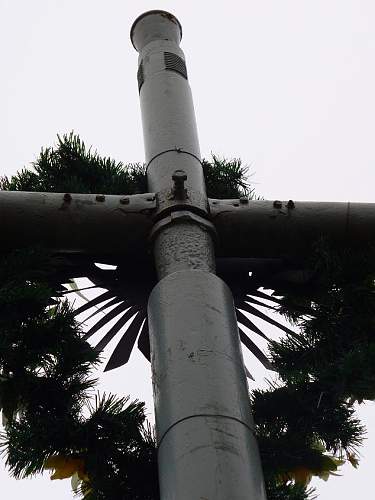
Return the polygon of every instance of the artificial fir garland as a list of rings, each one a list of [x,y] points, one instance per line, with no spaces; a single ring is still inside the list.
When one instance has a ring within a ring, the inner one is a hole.
[[[53,299],[63,294],[62,281],[67,275],[67,264],[38,248],[3,256],[0,265],[0,402],[6,421],[3,445],[7,452],[7,464],[14,477],[23,477],[48,469],[56,470],[51,478],[73,477],[74,486],[88,500],[118,497],[149,500],[158,500],[156,447],[152,432],[145,423],[144,404],[110,396],[96,396],[95,404],[89,401],[95,382],[90,377],[91,367],[98,363],[98,353],[85,342],[68,303]],[[263,391],[253,391],[251,396],[257,435],[265,474],[268,500],[306,500],[313,495],[306,487],[312,475],[327,478],[346,459],[357,466],[356,452],[365,431],[354,415],[353,402],[374,398],[375,383],[375,354],[373,305],[374,295],[373,251],[345,250],[332,249],[327,242],[319,242],[306,264],[312,272],[312,281],[299,287],[274,287],[272,298],[280,311],[300,327],[300,332],[271,343],[271,361],[280,373],[280,382]],[[10,179],[2,178],[0,188],[12,190],[130,194],[147,191],[145,168],[140,165],[125,166],[90,152],[76,135],[70,134],[59,139],[57,148],[43,150],[32,171],[24,170]],[[204,161],[203,166],[209,196],[215,198],[237,198],[243,194],[254,196],[245,181],[246,171],[238,160],[222,161],[215,157],[212,162]]]
[[[98,352],[82,339],[82,333],[74,317],[74,312],[66,301],[51,306],[51,297],[59,294],[60,285],[53,289],[54,275],[57,271],[55,260],[39,249],[19,251],[2,257],[0,261],[1,286],[0,291],[0,398],[5,427],[2,445],[7,451],[7,466],[16,478],[25,477],[52,468],[56,470],[52,478],[59,479],[73,476],[75,487],[89,500],[121,497],[139,499],[153,499],[157,485],[156,452],[152,431],[145,423],[144,404],[136,401],[131,403],[125,398],[117,399],[113,396],[95,396],[95,402],[91,403],[93,389],[96,383],[90,376],[92,369],[99,361]],[[151,479],[143,482],[144,473]]]

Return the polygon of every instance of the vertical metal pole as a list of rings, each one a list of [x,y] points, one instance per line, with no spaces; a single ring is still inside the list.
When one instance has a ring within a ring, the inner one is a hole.
[[[160,280],[151,294],[148,306],[155,410],[158,444],[159,477],[162,500],[265,500],[262,474],[257,446],[252,432],[253,424],[232,296],[225,283],[216,276],[212,225],[210,224],[192,99],[183,52],[180,48],[181,26],[175,17],[163,11],[150,11],[139,17],[132,26],[131,40],[139,54],[138,78],[148,174],[149,189],[157,193],[158,207],[153,234],[155,262]]]

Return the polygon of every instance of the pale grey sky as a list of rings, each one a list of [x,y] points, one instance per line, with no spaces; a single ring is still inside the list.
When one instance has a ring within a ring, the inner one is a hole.
[[[1,60],[0,99],[1,174],[10,174],[35,159],[41,147],[53,144],[57,133],[75,131],[101,153],[128,162],[143,161],[142,134],[136,77],[137,55],[129,41],[129,29],[135,18],[144,11],[157,8],[168,10],[179,18],[183,29],[182,47],[186,54],[189,77],[193,92],[202,152],[205,157],[211,152],[228,157],[240,157],[250,166],[258,193],[267,198],[306,200],[372,201],[375,182],[375,152],[373,136],[375,111],[375,3],[371,0],[265,0],[199,1],[55,0],[0,0],[0,26]],[[371,475],[375,465],[375,404],[369,403],[359,409],[369,428],[369,437],[359,471],[345,467],[343,477],[330,479],[328,483],[316,480],[320,500],[371,497]],[[131,365],[104,376],[103,388],[150,401],[149,369],[141,358],[135,358]],[[56,500],[71,499],[69,480],[50,483],[47,478],[14,482],[1,470],[1,492],[14,498],[44,499],[53,495]]]

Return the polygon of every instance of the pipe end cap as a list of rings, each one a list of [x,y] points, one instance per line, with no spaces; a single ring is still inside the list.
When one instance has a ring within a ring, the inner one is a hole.
[[[167,40],[172,41],[179,45],[182,37],[182,28],[180,23],[177,18],[168,12],[161,10],[150,10],[140,15],[134,22],[131,28],[130,35],[131,41],[135,49],[139,52],[150,42],[156,40]]]

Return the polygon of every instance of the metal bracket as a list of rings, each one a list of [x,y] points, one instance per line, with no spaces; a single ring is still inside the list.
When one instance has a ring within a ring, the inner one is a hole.
[[[166,227],[170,225],[182,222],[188,221],[193,222],[200,225],[202,228],[211,233],[216,243],[217,240],[217,234],[216,230],[214,226],[211,222],[204,218],[189,211],[185,210],[180,210],[172,212],[155,223],[150,233],[149,239],[152,242],[160,231]]]

